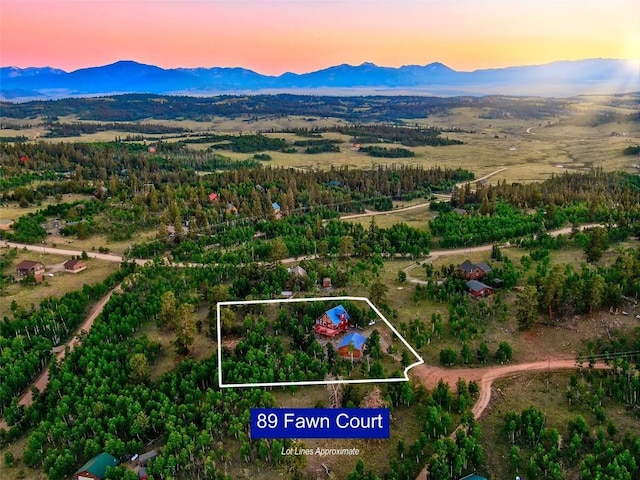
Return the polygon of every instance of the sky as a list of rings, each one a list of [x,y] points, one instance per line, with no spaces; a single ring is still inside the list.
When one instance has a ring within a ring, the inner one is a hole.
[[[640,61],[640,0],[133,0],[0,0],[0,66],[34,67],[51,66],[68,71],[127,59],[167,68],[182,67],[244,67],[263,74],[278,75],[287,72],[304,73],[344,63],[356,65],[366,62],[393,67],[412,64],[423,65],[438,61],[458,71],[549,63],[553,61],[592,58],[620,58]]]

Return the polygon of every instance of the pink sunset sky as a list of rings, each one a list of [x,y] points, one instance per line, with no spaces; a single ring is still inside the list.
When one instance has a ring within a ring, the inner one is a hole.
[[[265,74],[277,75],[288,71],[303,73],[342,63],[357,64],[367,61],[395,67],[407,64],[424,64],[439,61],[457,70],[469,70],[601,57],[640,60],[640,0],[264,0],[0,0],[0,66],[51,66],[69,71],[127,59],[168,68],[183,67],[240,66]]]

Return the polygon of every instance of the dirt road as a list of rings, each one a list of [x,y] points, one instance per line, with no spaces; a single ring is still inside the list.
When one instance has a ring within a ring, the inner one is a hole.
[[[365,210],[366,213],[345,215],[340,217],[341,220],[345,220],[365,217],[399,213],[430,206],[430,202],[426,202],[406,207],[388,211],[371,211]],[[503,167],[479,178],[472,180],[474,182],[486,179],[507,169],[507,167]],[[452,195],[448,194],[434,194],[441,199],[450,199]],[[456,187],[460,187],[472,182],[470,181],[465,181],[456,184]]]
[[[70,339],[64,345],[54,348],[55,356],[54,361],[60,363],[64,358],[67,352],[67,348],[71,351],[80,341],[79,335],[82,331],[89,332],[95,320],[102,311],[114,292],[121,292],[121,284],[119,284],[94,305],[86,319],[76,330]],[[49,381],[49,367],[47,366],[22,395],[18,402],[18,406],[28,406],[32,404],[33,400],[31,387],[34,386],[41,392],[45,389]],[[0,429],[7,429],[8,427],[4,419],[0,419]]]

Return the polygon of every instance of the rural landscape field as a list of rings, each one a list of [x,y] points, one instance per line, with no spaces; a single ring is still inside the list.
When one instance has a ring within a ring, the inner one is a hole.
[[[192,119],[192,109],[177,110],[184,99],[150,95],[3,105],[2,130],[2,337],[1,441],[3,478],[67,478],[103,451],[117,460],[105,478],[136,478],[142,469],[152,478],[460,478],[474,472],[487,478],[636,478],[638,474],[638,353],[640,346],[638,207],[640,203],[638,93],[565,98],[489,97],[434,99],[427,97],[346,97],[342,116],[332,106],[321,116],[314,97],[297,97],[297,115],[280,114],[282,97],[264,97],[260,114],[243,113],[251,97],[222,97],[212,101],[240,107],[225,114]],[[252,439],[248,423],[249,407],[385,407],[392,413],[388,440]],[[357,448],[359,455],[286,455],[285,451]],[[344,330],[321,321],[335,307],[351,316]],[[174,106],[175,118],[141,117],[157,103]],[[307,298],[315,301],[272,307],[253,301]],[[369,308],[346,298],[368,298],[393,329]],[[218,310],[217,303],[249,300],[249,304]],[[225,383],[260,386],[220,389],[218,367]],[[365,339],[366,348],[340,342],[345,337]],[[153,458],[141,468],[134,456],[150,452]],[[409,382],[387,382],[382,379],[401,379],[407,366]],[[414,349],[422,364],[400,340],[395,331]]]

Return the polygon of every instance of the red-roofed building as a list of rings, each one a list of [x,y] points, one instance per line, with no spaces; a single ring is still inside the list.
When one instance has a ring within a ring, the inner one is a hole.
[[[214,201],[216,201],[219,197],[217,193],[210,193],[209,196],[209,200],[213,202]]]
[[[63,263],[64,268],[66,272],[75,273],[79,272],[87,268],[87,264],[83,260],[77,259],[71,259]]]
[[[36,282],[41,282],[43,279],[45,271],[45,267],[42,263],[37,261],[23,260],[16,266],[16,270],[17,274],[21,277],[25,277],[30,274],[33,275]]]

